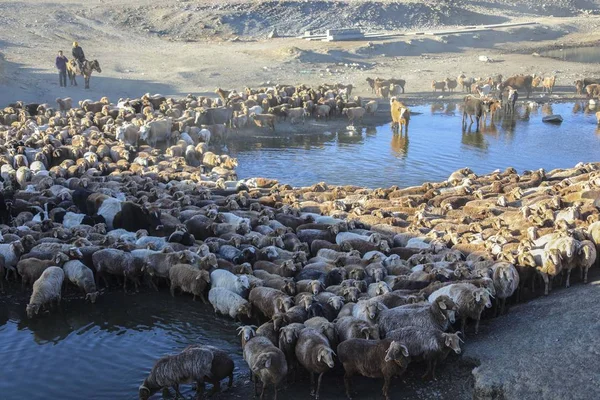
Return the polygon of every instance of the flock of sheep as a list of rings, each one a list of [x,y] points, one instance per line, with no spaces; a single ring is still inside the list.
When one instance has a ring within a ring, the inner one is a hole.
[[[590,163],[563,170],[517,172],[511,168],[479,177],[467,168],[454,172],[446,181],[405,188],[366,189],[354,186],[332,186],[322,183],[300,189],[265,178],[235,180],[236,159],[208,152],[207,142],[227,124],[237,125],[241,116],[269,124],[266,115],[292,118],[298,106],[307,114],[326,117],[364,107],[348,99],[352,86],[335,85],[312,89],[304,85],[244,90],[241,94],[217,90],[219,99],[188,96],[180,100],[149,95],[112,104],[106,97],[99,102],[84,101],[75,109],[68,99],[57,99],[58,108],[45,104],[12,104],[0,113],[0,174],[2,181],[0,204],[0,282],[21,280],[23,287],[34,286],[26,312],[30,319],[61,298],[64,290],[81,290],[83,301],[101,301],[101,286],[122,285],[125,291],[143,284],[154,288],[169,287],[172,294],[191,295],[211,304],[215,311],[246,324],[238,327],[244,355],[257,389],[277,388],[303,370],[311,375],[311,391],[317,399],[324,374],[341,367],[348,398],[353,374],[384,379],[383,394],[388,400],[390,382],[415,362],[427,363],[426,375],[435,378],[436,365],[452,352],[458,353],[470,319],[474,321],[473,332],[477,334],[484,309],[494,307],[491,316],[506,312],[506,302],[550,291],[557,280],[569,287],[574,268],[586,283],[589,268],[595,264],[600,235],[600,214],[596,202],[600,178],[600,163]],[[160,358],[138,390],[141,400],[162,389],[195,381],[199,393],[207,380],[218,390],[220,380],[228,377],[231,386],[234,363],[226,353],[212,346],[191,345],[180,353]],[[163,152],[153,147],[164,142],[169,147]]]

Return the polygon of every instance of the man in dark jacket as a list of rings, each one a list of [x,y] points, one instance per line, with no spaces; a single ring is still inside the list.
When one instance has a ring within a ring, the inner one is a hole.
[[[80,71],[83,71],[83,62],[85,61],[85,57],[84,53],[82,49],[78,44],[79,43],[75,41],[73,44],[72,54],[73,56],[77,61],[79,66]]]
[[[58,52],[58,56],[56,58],[55,65],[59,72],[59,83],[61,87],[66,87],[67,66],[68,58],[63,55],[63,51],[62,50]]]

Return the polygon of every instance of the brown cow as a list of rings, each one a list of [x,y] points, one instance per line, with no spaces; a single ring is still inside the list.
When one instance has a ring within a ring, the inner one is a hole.
[[[530,75],[519,75],[510,77],[506,80],[499,86],[499,90],[503,91],[504,88],[511,86],[512,88],[526,92],[526,96],[528,99],[532,91],[532,85],[533,77]]]
[[[483,114],[484,104],[482,100],[471,96],[467,96],[464,98],[463,113],[463,120],[462,118],[463,125],[463,129],[466,129],[466,119],[468,115],[472,125],[473,121],[473,116],[475,116],[476,124],[476,130],[479,131],[479,126],[480,120]]]

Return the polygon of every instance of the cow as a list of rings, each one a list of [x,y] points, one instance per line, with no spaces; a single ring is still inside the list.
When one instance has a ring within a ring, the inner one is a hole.
[[[401,102],[394,99],[391,103],[391,114],[393,122],[392,123],[392,128],[394,132],[398,131],[402,134],[402,128],[404,127],[407,134],[410,117],[410,109]]]
[[[523,75],[514,76],[510,77],[501,84],[499,85],[498,90],[502,91],[509,86],[517,90],[521,90],[526,92],[526,97],[529,98],[533,90],[532,85],[533,77],[530,75],[525,76]]]
[[[471,96],[466,96],[464,99],[462,124],[463,122],[463,129],[466,129],[466,119],[468,115],[472,124],[473,122],[473,116],[475,116],[476,124],[476,130],[479,131],[480,120],[483,114],[484,105],[482,100]]]
[[[141,229],[144,229],[151,233],[161,232],[164,227],[161,221],[161,214],[160,210],[151,210],[144,206],[141,206],[132,202],[123,202],[121,206],[121,211],[116,214],[114,218],[113,225],[115,229],[121,228],[131,232],[135,232]]]
[[[139,131],[140,135],[140,139],[144,140],[148,144],[154,148],[158,142],[167,142],[167,146],[170,146],[170,141],[172,137],[171,133],[173,124],[170,118],[165,119],[153,120],[140,127]]]
[[[233,108],[227,107],[217,107],[215,108],[208,108],[204,109],[198,113],[196,115],[195,125],[198,126],[204,125],[208,125],[225,124],[232,128],[231,124],[233,116]]]

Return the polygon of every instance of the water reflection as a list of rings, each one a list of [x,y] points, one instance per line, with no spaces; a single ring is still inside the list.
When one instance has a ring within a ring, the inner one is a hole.
[[[481,121],[480,132],[475,132],[475,123],[463,133],[461,127],[461,104],[454,102],[439,102],[423,106],[412,106],[410,136],[393,134],[389,124],[375,128],[359,128],[355,131],[342,130],[332,135],[317,134],[274,136],[259,138],[241,138],[228,143],[229,151],[239,159],[238,175],[242,178],[260,176],[277,179],[295,185],[310,185],[321,180],[337,184],[354,184],[370,187],[419,185],[424,181],[445,179],[454,170],[468,166],[478,173],[484,173],[513,166],[519,170],[527,169],[569,167],[581,161],[597,161],[600,157],[600,139],[597,135],[595,112],[590,110],[586,101],[576,103],[530,104],[519,103],[513,114],[508,116],[496,115],[493,121]],[[542,117],[549,113],[562,115],[565,121],[562,125],[552,126],[542,122]],[[348,167],[360,165],[361,173],[348,175]]]
[[[439,113],[444,111],[445,107],[443,103],[432,103],[430,107],[431,114]]]
[[[542,113],[546,116],[553,115],[553,109],[551,104],[547,103],[548,104],[543,104],[541,108]]]
[[[390,146],[395,155],[401,158],[406,158],[408,154],[409,142],[409,137],[408,133],[404,133],[400,132],[401,133],[393,133],[391,141]]]

